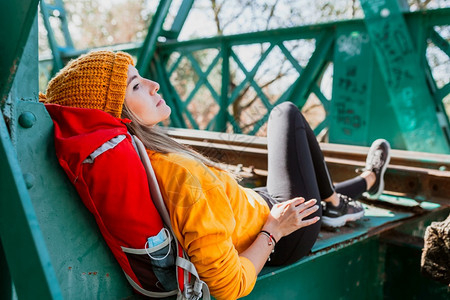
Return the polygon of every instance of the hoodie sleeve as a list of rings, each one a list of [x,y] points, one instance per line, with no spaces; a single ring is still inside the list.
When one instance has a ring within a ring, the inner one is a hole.
[[[178,239],[186,250],[193,263],[196,267],[200,277],[207,283],[212,295],[218,299],[237,299],[250,293],[256,281],[256,272],[252,263],[246,258],[239,255],[233,244],[232,236],[236,223],[230,202],[220,181],[210,170],[200,164],[192,165],[188,162],[183,162],[183,166],[176,164],[163,164],[162,172],[156,171],[159,182],[164,181],[162,188],[163,195],[170,215],[173,228]],[[162,178],[170,173],[170,180]]]
[[[213,295],[218,299],[235,299],[249,294],[253,288],[256,280],[256,272],[252,263],[246,258],[239,255],[232,242],[231,235],[235,225],[235,221],[230,207],[227,203],[225,195],[220,187],[216,187],[203,193],[198,200],[191,206],[187,208],[179,207],[175,209],[173,222],[179,231],[180,235],[184,238],[183,244],[196,268],[200,276],[208,285]]]

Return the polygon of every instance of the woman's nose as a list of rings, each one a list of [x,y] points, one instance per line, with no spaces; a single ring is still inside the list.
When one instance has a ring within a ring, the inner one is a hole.
[[[156,94],[159,90],[160,89],[160,85],[156,82],[149,80],[150,90],[151,95],[152,95]]]

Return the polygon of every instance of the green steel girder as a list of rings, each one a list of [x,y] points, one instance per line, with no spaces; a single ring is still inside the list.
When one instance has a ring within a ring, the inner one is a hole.
[[[446,98],[446,95],[450,94],[450,83],[448,83],[439,89],[433,77],[430,66],[426,64],[425,70],[428,81],[428,84],[431,90],[432,94],[437,110],[438,118],[441,119],[440,123],[443,124],[442,127],[448,140],[450,137],[450,122],[449,120],[450,116],[447,115],[442,99]],[[450,43],[440,36],[433,27],[430,34],[430,40],[450,58]],[[450,139],[449,142],[450,145]]]
[[[273,105],[286,100],[294,95],[300,108],[311,93],[315,93],[322,103],[327,113],[325,120],[314,129],[317,134],[328,125],[330,142],[340,142],[352,144],[369,145],[376,138],[382,136],[388,139],[394,148],[447,153],[450,142],[447,137],[449,130],[448,118],[444,110],[442,100],[450,91],[449,83],[440,89],[433,88],[434,81],[429,84],[432,95],[422,102],[429,112],[435,108],[437,112],[432,114],[428,125],[435,128],[437,135],[433,135],[438,144],[434,147],[425,147],[413,139],[417,133],[407,136],[404,126],[397,120],[398,112],[392,104],[379,66],[374,58],[374,51],[369,43],[351,45],[357,38],[365,37],[365,42],[369,41],[364,19],[347,21],[309,26],[272,30],[264,32],[249,33],[230,36],[222,36],[183,42],[170,41],[159,44],[157,50],[161,57],[168,58],[173,51],[183,55],[205,49],[222,49],[225,44],[230,48],[230,58],[238,57],[232,50],[234,46],[256,43],[268,43],[277,45],[301,76]],[[440,10],[410,13],[405,13],[408,19],[408,24],[415,33],[414,39],[419,59],[414,62],[418,69],[417,73],[433,81],[432,75],[427,75],[427,63],[425,57],[426,39],[430,38],[447,54],[448,42],[434,32],[433,26],[448,25],[449,8]],[[308,64],[306,72],[298,64],[283,44],[283,40],[316,39],[316,49]],[[338,38],[346,37],[354,51],[360,51],[360,57],[358,63],[353,58],[353,63],[358,69],[352,83],[359,85],[360,89],[354,89],[355,85],[345,92],[336,84],[341,82],[341,86],[348,81],[349,68],[345,56],[339,50]],[[334,63],[334,85],[332,99],[327,99],[321,92],[317,82],[328,63]],[[254,68],[249,72],[237,62],[238,66],[245,74],[244,84],[250,84],[258,92],[260,88],[253,78],[258,69]],[[222,102],[230,105],[243,88],[242,84],[233,89],[227,100]],[[237,133],[242,133],[240,126],[232,116],[227,116],[228,121]],[[330,38],[329,47],[318,41],[325,31]],[[267,113],[257,123],[262,125],[268,118]],[[170,67],[170,72],[174,72],[178,64],[177,62]],[[338,108],[337,103],[344,103],[348,109]],[[258,93],[262,101],[267,100],[263,93]],[[338,115],[343,111],[348,112],[350,116]],[[356,123],[351,115],[358,117],[360,121]],[[379,116],[383,116],[385,121],[381,123]],[[231,74],[221,73],[227,78]],[[348,103],[346,99],[352,100],[354,104]],[[252,130],[248,134],[254,134],[257,130]],[[182,112],[189,117],[189,111]],[[165,58],[159,62],[165,64]],[[229,93],[228,89],[221,97]],[[409,147],[404,143],[409,140]]]
[[[3,118],[0,118],[0,185],[2,193],[2,199],[0,203],[0,232],[1,240],[8,263],[10,273],[16,287],[18,295],[21,299],[62,299],[58,281],[53,269],[47,249],[27,188],[30,178],[23,174]]]
[[[34,21],[34,17],[37,11],[38,0],[25,0],[21,1],[0,1],[0,19],[2,23],[2,30],[0,30],[0,38],[3,42],[2,49],[2,53],[0,61],[0,108],[2,108],[13,82],[29,33]]]
[[[251,72],[248,71],[238,57],[235,52],[231,50],[231,56],[238,66],[242,71],[247,78],[242,82],[240,86],[244,87],[248,81],[254,89],[261,101],[269,111],[272,109],[272,105],[267,97],[259,86],[254,79],[256,72],[262,63],[267,57],[273,47],[270,47],[261,57],[260,61],[255,65]],[[236,89],[233,93],[234,96],[240,93],[242,89]],[[232,101],[236,100],[232,98]]]
[[[357,24],[361,22],[361,20],[348,20],[344,21],[310,25],[306,26],[287,28],[276,29],[264,31],[224,36],[218,36],[194,40],[178,41],[168,41],[158,44],[158,52],[162,54],[169,54],[173,52],[192,52],[205,49],[214,48],[216,49],[225,44],[231,47],[241,45],[258,44],[265,43],[269,41],[275,43],[292,40],[305,39],[316,39],[325,31],[333,31],[336,26],[340,26],[342,24]]]
[[[218,114],[215,119],[215,123],[213,128],[217,131],[225,131],[226,125],[227,120],[229,116],[228,110],[229,100],[228,102],[229,97],[228,92],[229,94],[229,87],[230,79],[229,75],[230,71],[230,56],[231,48],[228,44],[224,43],[222,46],[222,68],[221,93],[219,105],[219,110]]]
[[[55,0],[53,5],[47,3],[46,0],[41,0],[40,3],[41,14],[42,14],[44,25],[47,31],[48,43],[50,48],[52,52],[52,67],[49,78],[57,73],[64,65],[63,57],[67,54],[73,54],[77,53],[74,46],[68,26],[67,14],[65,10],[63,0]],[[60,30],[63,36],[65,45],[63,46],[58,43],[56,39],[54,30],[50,22],[50,18],[59,18]],[[80,55],[81,53],[77,54]]]
[[[279,43],[278,46],[282,52],[286,57],[299,74],[302,74],[303,70],[303,68],[284,45],[283,43]],[[320,90],[320,89],[317,84],[313,84],[312,88],[312,92],[318,97],[327,112],[329,108],[329,104],[330,100],[326,98]],[[287,92],[285,95],[281,96],[279,101],[286,101],[285,97],[287,97]]]
[[[1,255],[6,255],[0,259],[8,262],[8,268],[1,270],[7,280],[1,284],[10,285],[2,296],[15,297],[10,283],[12,279],[16,288],[18,297],[22,299],[61,299],[61,292],[40,227],[38,220],[27,189],[30,184],[30,178],[24,174],[11,138],[16,130],[18,122],[24,126],[32,125],[34,115],[28,115],[18,120],[16,110],[18,99],[28,99],[37,97],[37,82],[37,1],[3,1],[0,10],[0,19],[1,27],[11,29],[1,31],[0,36],[9,41],[8,46],[3,48],[4,52],[0,59],[1,72],[9,72],[9,74],[1,73],[2,87],[1,85],[2,101],[10,92],[15,96],[8,103],[10,107],[2,109],[5,114],[0,119],[0,188],[2,195],[0,202],[0,233],[2,248]],[[27,84],[21,88],[17,87],[18,83],[24,84],[23,79]],[[34,62],[34,66],[29,64],[30,60]],[[8,128],[4,116],[7,116]],[[32,71],[36,71],[33,77]],[[15,77],[16,73],[20,78]],[[7,37],[2,35],[6,33]]]
[[[293,265],[283,268],[282,272],[275,271],[259,277],[251,294],[243,299],[271,299],[275,300],[282,299],[342,299],[383,299],[383,289],[384,267],[383,260],[385,247],[379,243],[378,238],[372,238],[365,241],[360,241],[354,244],[335,247],[308,257]]]
[[[254,83],[253,79],[257,72],[259,68],[270,53],[274,48],[277,44],[272,43],[264,52],[250,72],[247,71],[238,58],[232,50],[230,50],[231,56],[242,70],[246,76],[244,80],[234,89],[230,97],[228,105],[231,105],[237,99],[239,95],[246,85],[248,83]]]
[[[450,43],[446,41],[443,37],[441,37],[439,33],[438,34],[434,28],[431,31],[430,38],[432,42],[444,52],[448,56],[450,56]]]
[[[54,16],[52,14],[55,10],[59,12],[59,16],[61,23],[62,30],[67,46],[73,49],[73,43],[70,36],[67,23],[65,10],[63,4],[60,0],[56,1],[55,5],[49,5],[43,0],[40,3],[41,12],[43,19],[44,25],[46,29],[50,48],[52,52],[53,68],[52,67],[51,77],[59,70],[64,66],[62,58],[62,48],[58,44],[55,37],[54,31],[50,23],[50,18]]]
[[[189,13],[194,1],[195,0],[183,0],[176,16],[171,27],[170,31],[167,31],[163,30],[161,34],[163,36],[169,39],[171,39],[176,40],[178,37]]]
[[[288,28],[283,28],[257,32],[247,33],[225,36],[218,36],[193,40],[179,41],[168,41],[158,44],[158,53],[164,55],[176,52],[192,52],[205,49],[213,48],[218,49],[221,45],[226,44],[231,47],[241,45],[264,43],[269,41],[274,42],[278,42],[302,39],[317,39],[318,36],[325,31],[329,31],[333,32],[336,27],[344,26],[349,27],[353,26],[358,27],[364,21],[361,19],[354,19],[341,21]],[[414,22],[423,20],[427,26],[445,26],[449,25],[448,18],[450,14],[450,8],[443,8],[443,9],[406,13],[405,15],[408,19]]]
[[[202,85],[206,85],[212,96],[216,101],[219,99],[219,96],[209,82],[207,78],[210,73],[220,59],[220,51],[212,61],[205,72],[203,72],[195,59],[191,54],[187,54],[186,56],[191,63],[193,68],[199,77],[199,79],[196,84],[196,85],[184,102],[184,110],[192,100],[195,94],[199,89]]]
[[[413,43],[402,13],[397,1],[375,1],[361,0],[361,5],[365,14],[365,22],[379,67],[399,126],[403,136],[405,145],[408,150],[444,153],[450,153],[449,140],[441,128],[436,109],[425,79],[423,68],[420,64],[421,59]]]
[[[1,239],[0,240],[0,279],[1,277],[0,284],[0,298],[3,299],[13,299],[13,288],[14,290],[13,284],[10,273],[9,272],[9,268],[6,260],[6,256],[3,250]]]
[[[322,73],[327,61],[329,54],[329,50],[331,52],[334,41],[333,34],[325,31],[321,35],[316,42],[316,49],[310,59],[308,64],[289,90],[286,100],[295,103],[299,107],[303,107],[303,106],[307,100],[307,96],[310,92],[312,86],[315,86],[318,78]]]
[[[392,101],[393,92],[384,82],[387,68],[374,63],[373,52],[378,59],[380,51],[364,45],[358,66],[367,65],[355,79],[355,83],[367,87],[363,94],[358,94],[343,90],[336,83],[336,79],[342,82],[347,79],[342,69],[348,69],[345,61],[339,61],[340,51],[336,51],[336,40],[344,36],[351,37],[356,29],[361,37],[367,35],[366,26],[370,30],[371,20],[354,20],[234,35],[179,42],[175,40],[181,30],[192,4],[192,0],[184,0],[181,5],[172,27],[169,31],[162,30],[162,25],[172,1],[160,1],[156,15],[152,22],[145,43],[140,48],[141,53],[138,59],[138,68],[144,76],[149,72],[161,83],[161,90],[168,101],[175,104],[174,111],[181,109],[181,112],[174,113],[171,118],[174,127],[189,122],[194,129],[199,127],[187,107],[202,86],[210,90],[214,99],[219,105],[219,116],[212,118],[205,127],[209,129],[225,130],[227,122],[233,126],[235,132],[242,133],[240,125],[228,111],[229,107],[247,85],[251,86],[269,111],[275,105],[284,101],[294,101],[300,108],[312,92],[318,97],[326,111],[326,118],[314,129],[316,134],[329,126],[329,141],[363,145],[369,145],[373,139],[382,136],[386,137],[395,148],[446,153],[449,148],[450,124],[441,100],[450,92],[450,84],[438,89],[427,66],[425,58],[426,44],[425,39],[429,39],[448,55],[449,44],[431,26],[448,25],[449,8],[444,9],[411,13],[407,11],[406,1],[402,1],[402,7],[395,4],[397,14],[403,23],[402,28],[406,29],[403,13],[408,20],[408,25],[414,34],[408,41],[416,50],[412,59],[416,73],[428,80],[429,92],[424,80],[420,79],[420,85],[413,85],[415,90],[425,90],[426,101],[419,95],[422,100],[416,107],[428,106],[425,110],[420,110],[421,116],[417,118],[417,112],[408,107],[405,114],[405,101]],[[277,46],[300,74],[298,80],[272,105],[254,78],[265,57],[261,57],[257,65],[250,71],[245,70],[233,50],[234,46],[253,44],[270,43],[271,47]],[[233,90],[229,91],[230,73],[222,73],[222,89],[219,96],[212,87],[206,77],[208,73],[198,71],[199,67],[192,52],[205,49],[217,49],[222,58],[222,68],[230,70],[229,61],[232,57],[245,75],[244,82]],[[160,77],[172,74],[184,57],[188,58],[199,76],[194,89],[187,97],[187,101],[183,101],[169,82],[170,77]],[[283,42],[301,39],[316,39],[316,49],[306,68],[302,68],[285,47]],[[325,97],[318,85],[324,70],[328,63],[334,63],[334,76],[332,100]],[[248,134],[255,134],[268,118],[268,114],[264,114]],[[167,59],[175,52],[180,54],[177,60],[166,70]],[[377,127],[377,117],[380,113],[390,120]],[[165,36],[168,40],[156,44],[158,36]],[[386,1],[375,1],[370,5],[377,7]],[[431,137],[424,143],[416,141],[424,137]],[[362,120],[349,126],[356,117]],[[357,107],[357,101],[363,101],[364,105]],[[344,100],[353,98],[353,104]],[[323,34],[330,38],[322,40]],[[436,112],[433,113],[433,100]],[[349,109],[343,110],[343,104]],[[424,123],[416,127],[417,122]],[[365,28],[360,26],[367,23]]]
[[[75,50],[68,27],[67,17],[63,2],[62,0],[56,0],[54,5],[47,4],[44,0],[40,2],[44,25],[47,28],[49,45],[53,55],[53,64],[52,75],[64,66],[63,58],[68,58],[75,57],[87,52],[90,49]],[[140,50],[138,57],[137,67],[141,74],[148,75],[148,68],[155,52],[156,43],[159,36],[165,37],[168,39],[177,39],[185,21],[193,4],[193,0],[183,0],[178,10],[178,12],[169,31],[163,30],[163,25],[171,4],[172,0],[160,0],[154,17],[150,25],[146,38],[144,42],[136,44]],[[54,11],[58,12],[57,16],[61,21],[60,28],[64,36],[65,46],[59,45],[55,38],[54,31],[49,21]],[[115,50],[125,50],[118,46],[111,46]],[[136,49],[128,49],[131,54],[135,53]]]
[[[273,105],[272,105],[267,97],[259,86],[254,79],[254,76],[259,67],[266,58],[272,48],[270,47],[263,55],[258,63],[254,67],[250,73],[245,67],[239,59],[235,52],[230,49],[231,53],[231,57],[235,61],[237,65],[242,71],[247,78],[233,91],[233,95],[237,95],[241,93],[244,89],[248,81],[250,86],[253,88],[259,98],[268,111],[272,110]],[[249,134],[253,136],[265,122],[261,122],[261,119],[255,123],[254,127]],[[225,125],[221,131],[225,131],[226,127]],[[237,98],[232,97],[233,103]],[[268,115],[266,114],[261,117],[263,118]],[[233,118],[231,115],[228,117]]]
[[[368,58],[372,57],[372,52],[369,42],[369,38],[363,26],[353,27],[342,26],[336,29],[336,45],[334,49],[333,95],[332,104],[329,111],[330,117],[329,135],[335,143],[352,144],[364,144],[368,145],[372,142],[369,133],[369,127],[372,122],[378,116],[374,113],[376,108],[371,107],[375,97],[371,97],[372,88],[376,78],[373,74],[374,65],[373,60]],[[382,101],[377,101],[377,106],[381,105]]]
[[[169,11],[172,0],[160,0],[159,4],[151,23],[145,40],[141,48],[136,65],[136,67],[142,76],[147,76],[149,68],[150,63],[153,58],[155,52],[157,39],[160,35],[165,19]]]

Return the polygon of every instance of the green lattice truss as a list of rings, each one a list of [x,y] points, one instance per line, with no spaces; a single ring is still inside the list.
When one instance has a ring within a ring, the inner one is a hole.
[[[158,81],[165,99],[172,107],[171,126],[251,134],[263,134],[270,111],[279,103],[290,100],[301,109],[309,99],[316,98],[325,111],[314,129],[316,134],[327,132],[330,142],[360,145],[369,145],[376,138],[383,137],[389,140],[394,148],[441,153],[449,153],[449,119],[442,100],[450,93],[450,85],[448,81],[436,83],[426,57],[426,52],[431,43],[441,50],[441,55],[448,58],[449,54],[448,38],[441,35],[449,25],[450,8],[423,12],[402,12],[396,1],[361,2],[366,18],[362,20],[355,20],[267,31],[178,42],[177,38],[192,5],[192,1],[184,1],[170,31],[161,30],[172,1],[161,1],[144,43],[125,49],[138,56],[137,66],[141,73]],[[277,69],[280,60],[274,60],[275,55],[289,67],[289,74],[278,79],[276,93],[269,91],[259,75],[271,62]],[[73,49],[53,46],[56,51],[54,66],[79,53]],[[261,50],[253,52],[258,61],[251,65],[241,57],[245,50],[257,44]],[[299,53],[295,43],[314,48],[306,64],[299,63],[306,57]],[[332,84],[324,86],[323,79],[332,73]],[[254,98],[253,104],[246,108],[245,101],[246,97]],[[167,42],[156,42],[159,36],[167,37]],[[190,76],[177,81],[190,70]],[[50,33],[49,40],[51,45],[53,39]],[[59,18],[66,13],[58,13]],[[70,37],[65,44],[70,45]]]

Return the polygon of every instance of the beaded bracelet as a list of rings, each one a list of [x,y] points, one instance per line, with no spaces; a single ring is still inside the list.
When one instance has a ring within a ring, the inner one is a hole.
[[[268,236],[269,241],[268,245],[271,246],[273,245],[274,247],[271,252],[271,254],[274,253],[275,249],[274,249],[277,242],[275,238],[274,239],[273,235],[268,232],[264,230],[263,230],[258,234],[262,234],[266,236],[267,238]],[[271,259],[270,256],[269,254],[268,261],[272,260]]]
[[[263,234],[266,236],[270,239],[269,246],[273,246],[272,245],[276,246],[277,242],[273,235],[267,231],[263,230],[259,232]]]

